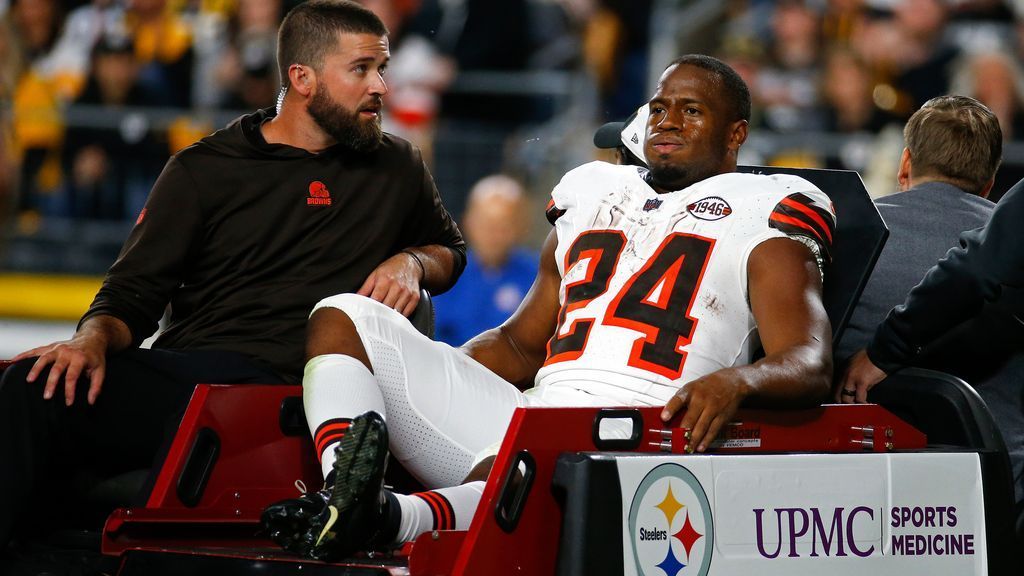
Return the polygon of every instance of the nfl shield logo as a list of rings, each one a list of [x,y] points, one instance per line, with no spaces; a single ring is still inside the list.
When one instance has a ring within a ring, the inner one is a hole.
[[[644,205],[643,210],[644,212],[654,210],[660,207],[663,201],[659,199],[647,199]]]

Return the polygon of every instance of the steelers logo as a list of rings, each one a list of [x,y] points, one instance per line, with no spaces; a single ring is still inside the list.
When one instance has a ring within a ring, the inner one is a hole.
[[[710,567],[714,538],[711,509],[707,496],[697,478],[685,467],[672,463],[665,463],[651,470],[637,488],[630,507],[628,526],[637,573],[644,576],[706,576]]]

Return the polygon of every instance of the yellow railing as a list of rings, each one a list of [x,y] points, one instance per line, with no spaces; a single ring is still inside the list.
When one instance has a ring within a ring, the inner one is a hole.
[[[50,320],[78,320],[91,303],[102,282],[102,277],[5,273],[0,275],[0,317],[32,318]]]

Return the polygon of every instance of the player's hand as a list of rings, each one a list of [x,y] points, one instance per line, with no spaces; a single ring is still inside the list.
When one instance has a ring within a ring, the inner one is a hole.
[[[77,335],[71,339],[32,349],[17,355],[13,361],[39,356],[26,377],[27,382],[35,382],[46,367],[50,365],[50,372],[44,387],[43,397],[49,401],[57,392],[62,380],[64,384],[63,389],[65,405],[72,406],[79,378],[84,375],[90,380],[87,400],[90,405],[94,404],[101,390],[105,374],[106,353],[107,345],[101,338],[88,335]]]
[[[420,283],[422,279],[423,270],[412,255],[404,252],[395,255],[381,263],[369,276],[357,293],[382,303],[406,316],[412,314],[418,304],[420,297]]]
[[[840,382],[834,392],[834,400],[838,403],[866,403],[868,391],[888,375],[876,366],[870,359],[865,350],[861,350],[852,357]]]
[[[679,426],[690,431],[689,445],[694,446],[696,452],[705,452],[725,424],[731,420],[742,402],[750,392],[740,373],[733,369],[724,369],[684,384],[668,402],[661,413],[662,420],[667,422],[681,409],[687,410]]]

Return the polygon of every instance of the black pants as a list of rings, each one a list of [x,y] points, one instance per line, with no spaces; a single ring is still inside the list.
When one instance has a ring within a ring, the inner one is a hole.
[[[108,357],[103,387],[95,405],[89,406],[86,399],[89,382],[84,377],[77,383],[75,403],[66,408],[61,385],[51,400],[43,400],[42,391],[49,372],[45,370],[33,384],[24,380],[35,359],[24,360],[8,368],[0,380],[0,550],[12,536],[26,535],[38,527],[70,524],[94,528],[110,510],[91,510],[85,496],[98,482],[131,471],[159,465],[197,383],[284,383],[280,377],[236,352],[133,349]]]

